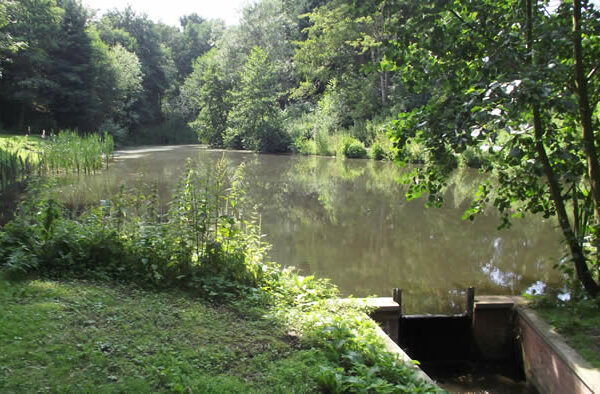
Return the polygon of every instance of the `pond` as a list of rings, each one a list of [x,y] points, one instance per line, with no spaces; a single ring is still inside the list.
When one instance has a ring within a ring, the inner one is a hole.
[[[253,205],[257,205],[266,239],[272,246],[270,258],[283,266],[294,266],[307,275],[329,278],[339,287],[343,295],[360,297],[372,295],[390,296],[392,287],[403,288],[404,311],[408,313],[436,313],[459,312],[464,308],[463,291],[473,285],[478,294],[519,294],[531,287],[559,284],[559,275],[552,267],[563,254],[561,238],[554,220],[544,220],[540,217],[516,219],[510,230],[496,230],[500,222],[494,211],[473,221],[462,221],[461,216],[470,203],[469,197],[482,177],[477,171],[465,170],[456,172],[442,208],[424,208],[424,200],[407,201],[404,196],[405,187],[396,182],[401,170],[391,163],[304,156],[259,154],[247,152],[209,150],[198,145],[153,147],[119,152],[108,170],[100,174],[79,178],[60,192],[67,202],[96,201],[107,198],[123,184],[130,186],[157,182],[163,198],[168,198],[176,181],[184,171],[185,161],[188,157],[200,165],[211,165],[224,156],[231,168],[245,162],[246,196]]]

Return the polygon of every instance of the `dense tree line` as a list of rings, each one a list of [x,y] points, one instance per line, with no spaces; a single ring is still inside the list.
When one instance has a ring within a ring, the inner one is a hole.
[[[397,1],[354,2],[315,0],[262,0],[244,8],[239,25],[228,28],[220,21],[206,20],[194,14],[181,17],[179,28],[156,23],[130,9],[111,11],[98,18],[77,0],[26,0],[4,2],[0,9],[0,123],[6,129],[24,131],[26,127],[109,131],[119,139],[127,138],[133,142],[174,142],[192,131],[201,141],[216,146],[274,151],[297,150],[306,141],[324,140],[331,135],[343,131],[369,145],[376,139],[378,126],[397,111],[402,100],[397,76],[379,66],[392,39],[399,8]]]
[[[128,137],[134,141],[146,137],[157,142],[173,142],[191,135],[184,119],[178,118],[167,110],[169,102],[178,95],[178,85],[191,70],[191,60],[208,51],[225,31],[223,22],[206,20],[195,14],[181,17],[181,29],[151,22],[145,15],[137,14],[129,8],[122,11],[112,11],[98,19],[77,0],[24,0],[3,2],[0,9],[0,125],[7,129],[23,131],[29,126],[33,130],[70,128],[82,131],[107,131],[119,138]]]

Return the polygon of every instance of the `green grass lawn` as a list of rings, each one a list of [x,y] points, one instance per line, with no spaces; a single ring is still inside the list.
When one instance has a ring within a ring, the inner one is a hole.
[[[16,282],[0,279],[0,392],[153,392],[157,391],[218,393],[229,392],[318,392],[314,377],[320,365],[326,364],[324,355],[311,348],[303,348],[295,337],[287,335],[283,327],[271,320],[261,316],[260,311],[241,314],[224,307],[215,307],[177,291],[159,292],[145,291],[132,287],[78,281],[58,282],[43,280]]]
[[[590,302],[581,302],[576,304],[558,305],[551,306],[545,305],[537,307],[536,310],[553,328],[555,328],[578,353],[596,368],[600,368],[600,312],[596,303]]]
[[[0,150],[4,150],[13,153],[18,153],[23,160],[28,159],[36,163],[39,159],[39,153],[43,151],[43,147],[47,140],[43,139],[38,135],[30,135],[30,136],[10,134],[0,134]]]

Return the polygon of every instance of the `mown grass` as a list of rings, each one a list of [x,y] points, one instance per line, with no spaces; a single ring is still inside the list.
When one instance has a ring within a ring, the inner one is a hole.
[[[0,134],[0,150],[16,154],[24,160],[28,160],[35,164],[40,161],[40,156],[49,140],[43,139],[39,136],[33,135],[28,136],[12,134]]]
[[[327,364],[325,356],[316,350],[302,347],[295,337],[288,336],[282,326],[263,316],[261,309],[242,314],[226,307],[214,307],[179,291],[152,292],[129,286],[78,281],[59,282],[44,280],[17,282],[0,279],[0,349],[0,392],[6,392],[201,392],[205,393],[242,392],[313,392],[319,390],[314,378],[318,373],[319,365]]]
[[[600,311],[597,303],[589,301],[581,301],[564,304],[549,304],[545,303],[536,307],[536,311],[559,333],[563,336],[566,340],[579,354],[596,368],[600,368]]]

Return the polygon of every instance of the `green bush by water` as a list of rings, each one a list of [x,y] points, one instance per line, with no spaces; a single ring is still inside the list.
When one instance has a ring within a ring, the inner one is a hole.
[[[339,156],[350,158],[366,158],[367,154],[366,148],[362,142],[353,137],[346,136],[343,140],[339,148]]]
[[[33,172],[35,166],[29,158],[22,159],[24,158],[17,152],[13,152],[1,149],[0,150],[0,191],[5,190],[10,185],[24,179]]]

